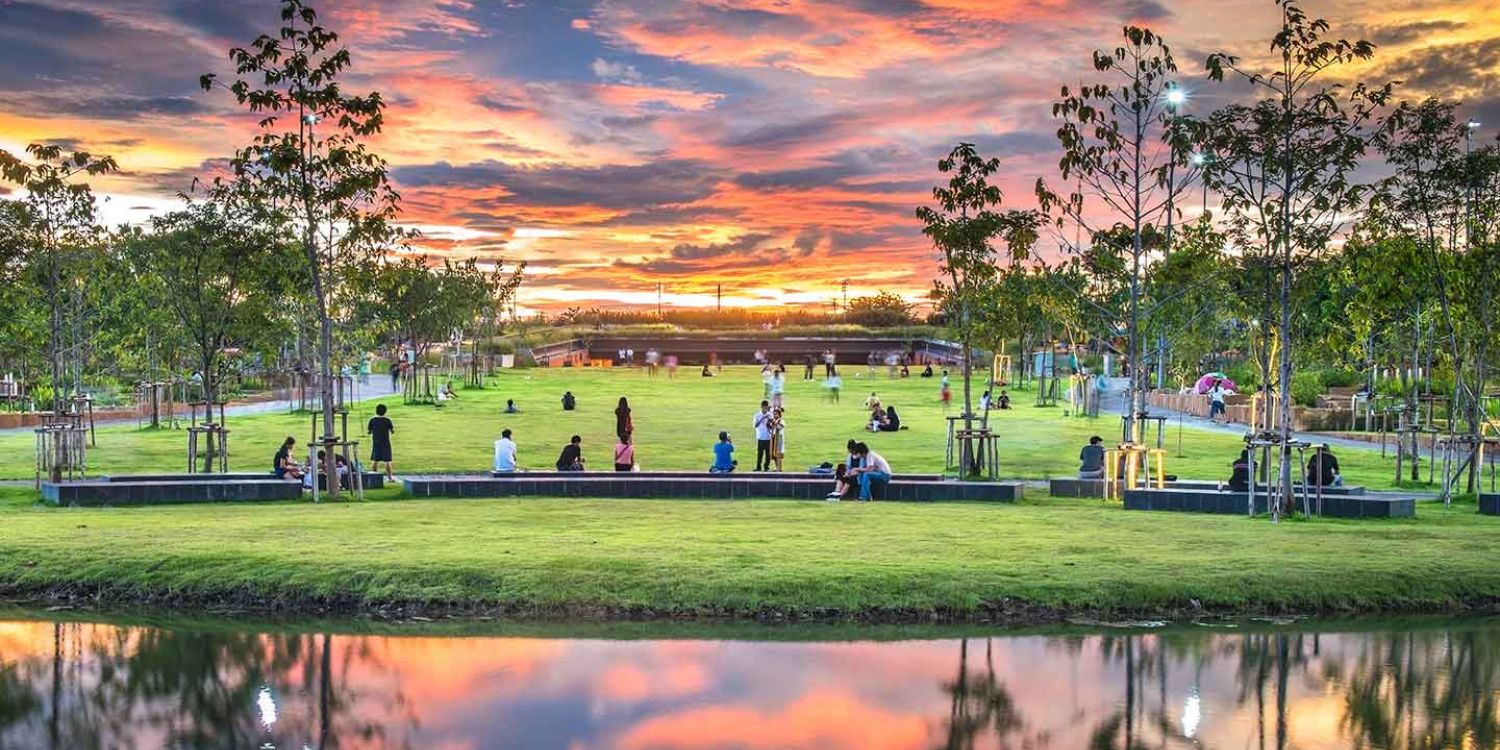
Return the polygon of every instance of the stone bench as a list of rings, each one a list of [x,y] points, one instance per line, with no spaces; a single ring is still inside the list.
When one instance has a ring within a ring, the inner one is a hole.
[[[833,478],[782,474],[659,476],[641,473],[586,472],[524,472],[497,477],[465,475],[403,476],[406,492],[417,497],[527,497],[733,499],[770,498],[821,500],[833,488]],[[1017,482],[968,482],[896,478],[882,487],[872,487],[872,497],[885,500],[923,502],[946,501],[1014,502],[1021,498],[1024,484]]]
[[[1225,490],[1201,489],[1135,489],[1124,492],[1124,506],[1126,510],[1170,511],[1245,515],[1248,511],[1249,493]],[[1355,518],[1379,517],[1383,518],[1410,517],[1415,516],[1415,500],[1411,498],[1394,498],[1357,495],[1325,495],[1322,500],[1323,515],[1328,517]],[[1257,492],[1255,499],[1255,514],[1268,513],[1268,499],[1264,492]],[[1301,511],[1302,501],[1300,493],[1297,497],[1297,509]]]
[[[158,474],[124,475],[100,477],[100,481],[113,482],[139,482],[162,483],[220,481],[233,481],[275,479],[269,472],[233,472],[222,474]],[[363,485],[366,490],[383,488],[385,484],[385,474],[376,472],[363,472],[362,477]],[[325,486],[320,482],[320,487]]]
[[[711,481],[725,481],[734,479],[763,478],[819,479],[830,483],[835,480],[833,474],[817,474],[810,472],[771,472],[737,471],[725,473],[715,473],[703,471],[658,471],[636,472],[614,472],[606,471],[582,472],[586,475],[613,474],[641,478],[668,478],[701,479]],[[503,472],[491,472],[487,475],[494,478],[538,477],[578,477],[580,472],[564,472],[551,470]],[[939,474],[895,474],[892,479],[906,481],[941,481],[945,478]]]
[[[1485,515],[1500,516],[1500,494],[1491,494],[1481,493],[1478,498],[1478,512]]]
[[[1104,479],[1053,478],[1049,480],[1049,494],[1055,497],[1084,498],[1102,498],[1104,494]],[[1215,481],[1197,480],[1176,480],[1165,482],[1165,489],[1204,490],[1219,490],[1220,483]],[[1322,492],[1325,497],[1336,495],[1341,496],[1364,495],[1366,491],[1362,486],[1345,485],[1338,487],[1323,487]]]
[[[302,485],[298,482],[280,480],[263,474],[253,479],[224,479],[164,481],[132,481],[126,477],[76,482],[55,483],[47,482],[42,485],[43,500],[56,506],[103,506],[171,504],[209,502],[239,502],[293,500],[302,498]]]

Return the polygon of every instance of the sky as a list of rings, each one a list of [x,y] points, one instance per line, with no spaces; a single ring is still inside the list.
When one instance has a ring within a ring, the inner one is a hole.
[[[1278,18],[1268,0],[331,0],[312,3],[354,56],[345,84],[351,91],[380,91],[389,103],[385,129],[371,144],[390,164],[403,204],[402,221],[423,231],[417,251],[432,256],[528,262],[520,303],[529,308],[655,306],[659,287],[667,304],[689,306],[733,305],[830,304],[847,280],[851,296],[889,289],[916,299],[930,287],[938,259],[913,216],[939,178],[936,161],[961,140],[1001,160],[1007,208],[1034,208],[1032,184],[1055,169],[1058,153],[1050,107],[1062,83],[1092,79],[1091,51],[1114,46],[1125,23],[1150,25],[1172,45],[1192,107],[1206,110],[1235,98],[1242,90],[1204,81],[1202,62],[1210,52],[1262,55]],[[176,204],[176,196],[253,136],[256,124],[222,92],[201,92],[200,74],[231,75],[226,52],[278,27],[276,2],[265,0],[0,0],[0,148],[17,152],[29,141],[57,142],[115,156],[124,172],[95,185],[110,223],[139,222]],[[1442,96],[1465,101],[1463,114],[1500,127],[1500,4],[1491,0],[1304,0],[1309,13],[1330,19],[1335,35],[1375,41],[1377,58],[1351,72],[1368,80],[1400,80],[1403,98]]]

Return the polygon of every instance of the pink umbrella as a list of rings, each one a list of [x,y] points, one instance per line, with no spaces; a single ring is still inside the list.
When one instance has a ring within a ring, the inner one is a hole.
[[[1235,383],[1221,373],[1207,373],[1200,378],[1196,383],[1193,390],[1197,394],[1206,394],[1211,390],[1216,382],[1222,384],[1225,389],[1233,391],[1238,391]]]

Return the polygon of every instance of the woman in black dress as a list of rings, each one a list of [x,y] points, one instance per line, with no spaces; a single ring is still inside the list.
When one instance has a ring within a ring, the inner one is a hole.
[[[391,433],[395,430],[392,421],[386,416],[387,408],[383,403],[376,407],[376,416],[371,419],[367,426],[367,431],[372,440],[371,465],[372,470],[378,470],[378,464],[384,462],[387,478],[394,481],[392,461]]]
[[[619,400],[617,408],[615,409],[616,421],[616,430],[617,436],[622,443],[627,443],[633,431],[632,411],[625,396],[622,396]]]

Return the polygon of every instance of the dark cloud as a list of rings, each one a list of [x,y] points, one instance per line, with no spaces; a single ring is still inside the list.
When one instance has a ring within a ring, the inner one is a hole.
[[[1384,76],[1401,81],[1404,88],[1414,88],[1428,94],[1443,96],[1450,91],[1466,91],[1481,87],[1493,94],[1500,85],[1495,73],[1500,70],[1500,38],[1492,38],[1476,43],[1436,46],[1418,50],[1394,61],[1385,68]]]
[[[584,205],[626,210],[699,200],[710,195],[717,176],[703,164],[688,160],[664,160],[646,164],[593,167],[561,166],[524,167],[492,161],[456,166],[443,162],[427,165],[395,167],[392,174],[401,185],[422,188],[501,188],[514,195],[505,201],[526,205],[561,206]]]
[[[673,275],[697,275],[709,272],[720,274],[740,270],[750,270],[767,269],[788,263],[793,257],[785,248],[767,248],[751,253],[742,253],[731,256],[713,258],[707,263],[668,257],[632,262],[617,259],[613,264],[615,268],[630,269],[650,274]]]
[[[1449,31],[1462,28],[1463,24],[1455,21],[1441,20],[1433,20],[1401,24],[1385,25],[1365,27],[1359,35],[1379,46],[1394,46],[1416,41],[1423,37],[1438,32]]]
[[[704,245],[698,245],[685,243],[676,245],[671,251],[671,257],[681,260],[698,260],[722,257],[726,255],[743,254],[755,249],[759,244],[771,239],[773,235],[762,233],[747,233],[727,242]]]

